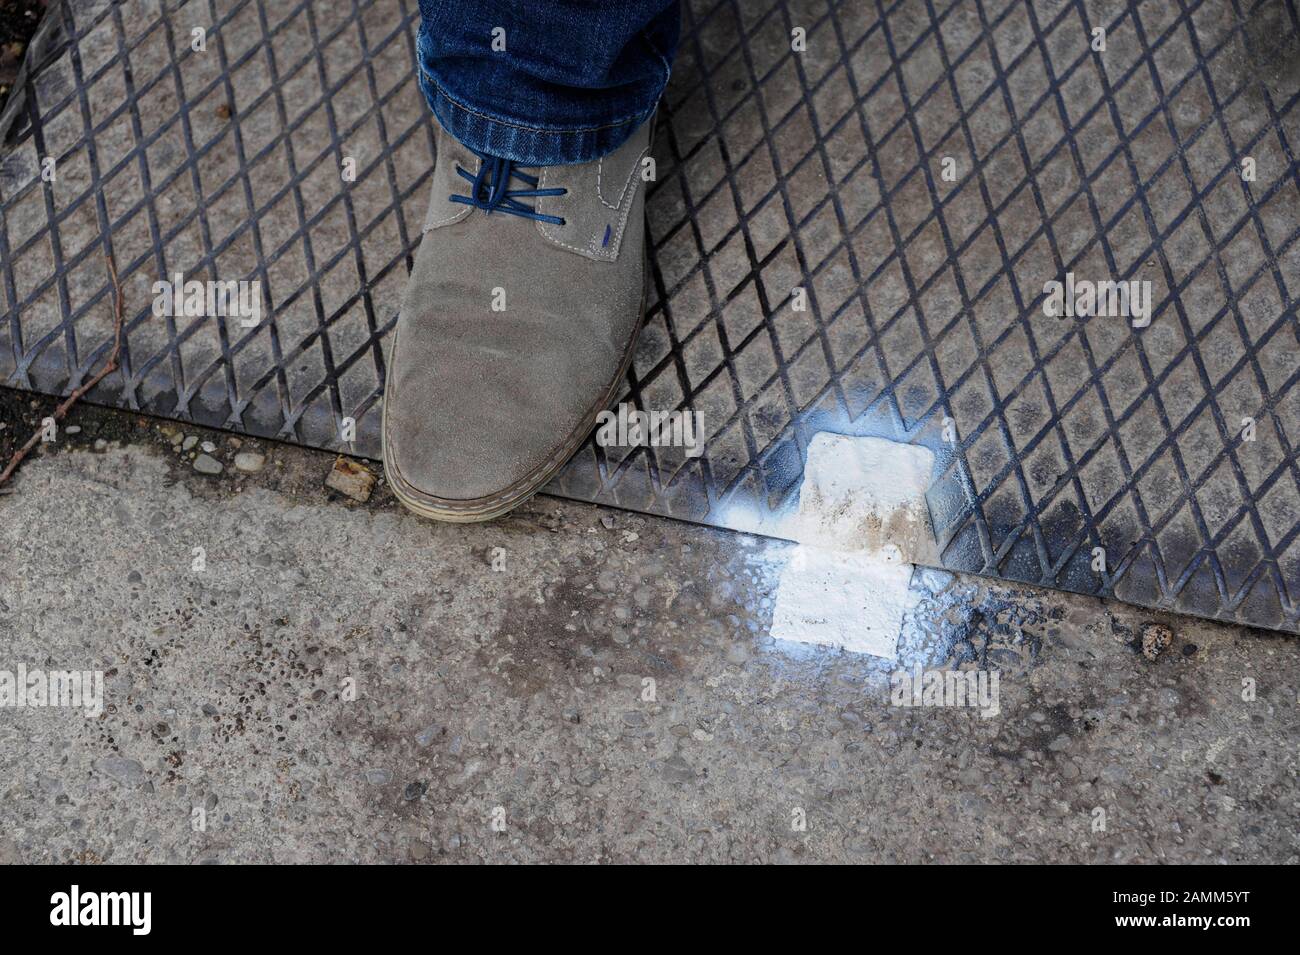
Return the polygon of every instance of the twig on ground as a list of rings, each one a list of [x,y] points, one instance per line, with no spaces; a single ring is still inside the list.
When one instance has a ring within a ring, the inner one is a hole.
[[[118,369],[123,335],[124,316],[122,291],[113,259],[105,255],[114,291],[114,344],[106,363],[98,372],[70,394],[55,410],[52,416],[55,421],[62,421],[76,402],[110,374]],[[1,489],[30,452],[40,443],[44,428],[40,427],[25,444],[14,453],[5,469],[0,474]]]

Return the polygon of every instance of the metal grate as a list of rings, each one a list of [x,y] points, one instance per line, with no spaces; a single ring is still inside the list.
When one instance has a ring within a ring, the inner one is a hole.
[[[558,494],[761,532],[797,493],[807,444],[817,431],[880,435],[932,446],[944,471],[931,503],[947,566],[1268,627],[1300,630],[1300,336],[1291,291],[1300,279],[1300,174],[1294,156],[1300,88],[1300,18],[1283,0],[897,0],[687,0],[683,47],[658,121],[658,178],[647,202],[655,292],[624,397],[648,408],[698,410],[708,441],[706,456],[584,447],[550,489]],[[49,393],[71,389],[104,358],[111,329],[106,254],[124,278],[129,324],[125,368],[95,393],[96,400],[264,436],[377,456],[384,350],[418,233],[432,161],[431,125],[414,79],[415,1],[294,3],[68,0],[59,11],[68,48],[27,80],[26,104],[0,159],[0,381]],[[218,319],[154,318],[152,283],[177,271],[189,278],[260,279],[270,319],[251,331]],[[1042,286],[1072,271],[1089,280],[1143,278],[1154,285],[1152,325],[1136,331],[1122,319],[1045,317]],[[57,181],[41,181],[41,157],[56,158]],[[357,420],[356,442],[339,444],[344,418]],[[808,289],[809,310],[791,309],[794,287]],[[1108,569],[1092,570],[1093,548],[1106,548]],[[790,50],[794,28],[806,31],[806,52]],[[190,48],[193,29],[205,30],[206,53]],[[339,176],[345,158],[356,160],[356,182]],[[1091,49],[1094,28],[1105,28],[1106,51]]]

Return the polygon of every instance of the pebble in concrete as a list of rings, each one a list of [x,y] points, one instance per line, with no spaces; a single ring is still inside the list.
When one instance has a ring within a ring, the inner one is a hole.
[[[1141,639],[1142,654],[1149,660],[1155,661],[1173,641],[1173,635],[1170,629],[1158,624],[1149,624],[1143,627]]]
[[[325,486],[341,493],[359,502],[365,503],[369,498],[375,483],[375,476],[361,464],[342,457],[338,457],[325,481]]]
[[[234,467],[241,472],[252,473],[260,472],[263,468],[265,463],[265,456],[257,452],[249,451],[244,451],[237,454],[234,459]]]
[[[201,453],[193,463],[194,470],[200,473],[210,475],[217,475],[223,472],[223,465],[211,456],[205,453]]]

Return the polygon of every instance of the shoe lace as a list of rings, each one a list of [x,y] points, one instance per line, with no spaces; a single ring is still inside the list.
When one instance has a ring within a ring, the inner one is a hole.
[[[539,178],[524,173],[517,168],[512,160],[472,150],[480,160],[478,172],[474,175],[456,164],[457,174],[471,184],[471,195],[450,194],[449,198],[451,202],[469,205],[489,213],[496,211],[563,226],[566,220],[557,216],[540,213],[520,200],[564,195],[568,191],[563,188],[537,189]],[[521,180],[528,189],[509,189],[511,178]]]

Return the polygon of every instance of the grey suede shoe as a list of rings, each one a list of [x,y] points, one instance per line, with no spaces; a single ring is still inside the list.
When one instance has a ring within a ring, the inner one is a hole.
[[[500,516],[528,498],[562,467],[591,432],[597,415],[611,403],[627,368],[644,307],[644,185],[641,173],[651,123],[646,123],[620,150],[593,163],[522,170],[498,159],[482,158],[439,130],[432,199],[390,353],[384,403],[383,454],[387,477],[398,499],[417,514],[448,521],[478,521]]]

